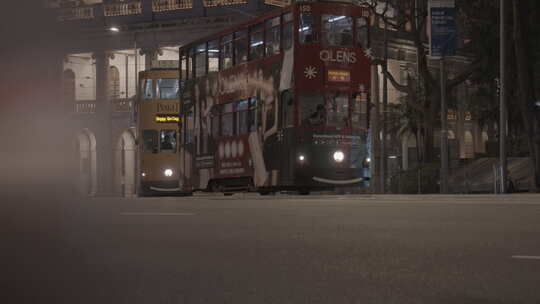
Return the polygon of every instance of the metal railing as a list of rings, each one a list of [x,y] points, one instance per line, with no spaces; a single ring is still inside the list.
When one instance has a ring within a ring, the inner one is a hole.
[[[130,99],[112,99],[111,102],[112,109],[110,109],[114,112],[121,113],[127,113],[132,111],[133,109],[133,101]]]
[[[80,6],[78,7],[62,8],[58,9],[58,13],[57,18],[59,21],[82,20],[88,19],[92,19],[95,17],[94,14],[94,7],[92,6]]]
[[[129,113],[133,111],[133,99],[122,99],[110,99],[111,108],[111,112],[120,113]],[[96,110],[97,102],[94,100],[84,100],[82,101],[76,101],[74,105],[74,114],[95,114]]]
[[[186,9],[191,9],[193,6],[193,1],[191,0],[153,0],[152,3],[152,8],[153,12],[160,12],[177,10]]]
[[[265,0],[264,4],[271,5],[282,7],[284,7],[292,4],[293,1],[291,0]]]
[[[246,4],[247,2],[247,0],[203,0],[203,3],[205,7],[212,7],[229,5]]]
[[[108,3],[103,5],[104,9],[104,15],[108,17],[117,16],[122,16],[133,15],[142,13],[142,9],[141,0],[137,1],[126,2],[112,3]]]
[[[96,110],[96,101],[92,100],[93,101],[89,101],[85,100],[86,101],[76,101],[74,107],[74,113],[77,114],[95,114]]]

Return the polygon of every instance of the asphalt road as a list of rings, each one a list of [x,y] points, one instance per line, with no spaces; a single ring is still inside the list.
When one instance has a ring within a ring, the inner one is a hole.
[[[240,303],[355,303],[540,303],[540,195],[478,196],[278,196],[236,195],[231,197],[202,195],[188,198],[147,198],[125,199],[98,198],[87,200],[61,197],[5,198],[2,214],[3,231],[2,303],[147,303],[151,304]]]

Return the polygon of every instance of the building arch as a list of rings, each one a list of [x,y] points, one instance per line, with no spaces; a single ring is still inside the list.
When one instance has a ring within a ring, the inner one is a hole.
[[[77,187],[81,195],[88,196],[94,196],[97,191],[97,165],[96,142],[96,137],[90,130],[84,129],[76,135],[76,151],[78,155],[78,172]]]
[[[115,192],[119,195],[128,197],[136,195],[136,145],[134,132],[130,129],[126,129],[119,137],[114,151],[115,161],[114,181],[115,187]]]

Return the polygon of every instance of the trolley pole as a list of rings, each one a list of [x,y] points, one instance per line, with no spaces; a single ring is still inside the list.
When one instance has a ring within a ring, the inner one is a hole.
[[[447,126],[447,112],[446,89],[446,79],[445,66],[444,55],[440,59],[440,76],[441,98],[441,133],[440,131],[441,137],[440,151],[441,155],[441,164],[440,193],[444,194],[448,193],[448,163]]]
[[[506,47],[505,10],[505,0],[500,0],[500,101],[500,112],[499,135],[499,141],[500,145],[499,149],[501,170],[500,187],[500,193],[503,194],[507,192],[505,187],[507,179],[507,153],[506,149],[507,123],[506,94],[505,86],[506,82],[505,72],[506,58]]]
[[[380,185],[381,193],[386,193],[386,184],[387,162],[386,142],[387,132],[387,122],[388,88],[387,72],[388,62],[388,51],[387,22],[385,17],[384,22],[384,45],[383,56],[384,60],[383,71],[383,77],[382,104],[382,113],[381,136],[381,154],[380,177],[381,178]]]

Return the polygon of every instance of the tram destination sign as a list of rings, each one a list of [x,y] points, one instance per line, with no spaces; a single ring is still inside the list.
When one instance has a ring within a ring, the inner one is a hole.
[[[333,82],[350,82],[351,78],[350,75],[350,71],[344,70],[328,70],[327,73],[327,77],[328,81]]]
[[[439,58],[446,56],[454,56],[456,51],[457,32],[456,27],[456,23],[455,0],[430,0],[429,5],[430,35],[430,57]]]
[[[180,120],[179,115],[171,114],[156,114],[154,118],[156,123],[176,123],[180,122]]]

